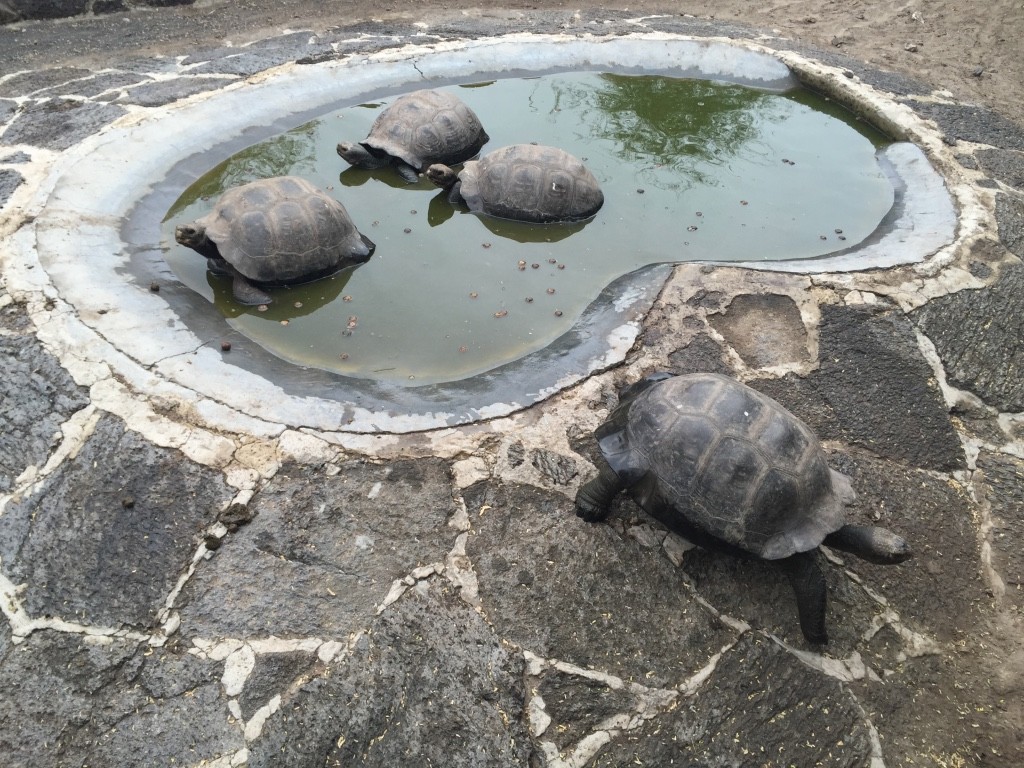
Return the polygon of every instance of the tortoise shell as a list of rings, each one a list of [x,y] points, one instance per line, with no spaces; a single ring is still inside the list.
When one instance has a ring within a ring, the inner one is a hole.
[[[808,426],[774,400],[724,375],[700,373],[643,380],[624,393],[619,406],[595,433],[603,456],[640,506],[670,528],[721,545],[767,559],[779,559],[817,547],[826,536],[845,525],[844,506],[855,498],[847,479],[827,466],[820,443]]]
[[[471,211],[502,218],[533,222],[572,221],[591,217],[602,207],[604,198],[598,181],[579,159],[559,148],[530,144],[516,144],[496,150],[477,161],[467,162],[459,175],[461,196]]]
[[[425,89],[400,96],[375,119],[367,138],[361,143],[373,149],[398,158],[418,171],[433,163],[458,164],[476,155],[489,138],[476,114],[458,97],[445,91]]]
[[[301,177],[274,177],[253,182],[230,189],[223,194],[209,214],[196,222],[197,227],[205,228],[206,236],[216,244],[221,257],[254,283],[287,284],[310,280],[370,259],[374,245],[359,233],[343,205]]]

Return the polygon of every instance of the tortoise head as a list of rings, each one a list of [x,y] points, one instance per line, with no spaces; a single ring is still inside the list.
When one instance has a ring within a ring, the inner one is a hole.
[[[450,167],[442,164],[433,164],[428,167],[425,174],[429,180],[437,186],[443,189],[447,189],[454,185],[458,178],[456,171]]]
[[[383,167],[391,163],[391,157],[384,153],[376,153],[362,143],[354,142],[340,142],[337,146],[337,152],[341,158],[354,167],[366,169],[373,169]]]
[[[215,244],[206,236],[206,228],[198,221],[189,223],[178,225],[175,229],[175,240],[180,244],[196,251],[206,258],[220,258]]]

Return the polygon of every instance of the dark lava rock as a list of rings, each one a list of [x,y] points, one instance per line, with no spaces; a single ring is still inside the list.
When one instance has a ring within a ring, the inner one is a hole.
[[[7,144],[26,144],[54,150],[67,149],[124,114],[124,109],[114,105],[88,102],[84,103],[69,99],[50,99],[27,107],[17,115],[1,138]]]
[[[1000,240],[1009,250],[1020,258],[1024,260],[1024,197],[1001,193],[996,195],[996,216]]]
[[[574,516],[572,501],[558,494],[544,493],[530,486],[480,483],[463,493],[474,527],[465,547],[479,579],[479,593],[486,617],[501,636],[538,655],[597,669],[651,686],[676,684],[700,668],[733,634],[688,593],[685,577],[658,548],[648,549],[624,535],[612,524],[588,524]]]
[[[635,730],[626,732],[607,745],[589,765],[601,768],[632,765],[659,766],[835,766],[859,768],[872,762],[872,732],[866,714],[845,685],[807,667],[768,638],[752,632],[723,654],[710,678],[694,696],[683,700],[671,711],[657,717]]]
[[[603,721],[618,714],[632,711],[636,705],[634,695],[627,689],[615,689],[600,681],[591,678],[550,669],[543,672],[538,680],[531,687],[543,698],[545,712],[552,720],[543,738],[556,744],[560,750],[570,747],[593,731]]]
[[[152,79],[144,75],[130,72],[115,72],[106,72],[86,79],[76,80],[53,87],[40,92],[37,96],[59,96],[76,95],[86,97],[93,97],[109,90],[127,87]]]
[[[91,4],[91,0],[6,0],[7,4],[23,19],[49,19],[65,17],[81,14],[86,12]]]
[[[37,91],[91,75],[91,71],[87,69],[68,67],[56,67],[48,69],[41,69],[18,73],[13,75],[0,84],[0,96],[13,97],[29,95]]]
[[[0,168],[0,209],[4,206],[14,192],[24,181],[24,177],[17,171],[12,169]]]
[[[1024,191],[1024,153],[1007,150],[993,149],[976,151],[976,156],[985,172],[1002,182],[1017,189]]]
[[[170,80],[166,80],[148,83],[128,89],[119,101],[146,107],[158,107],[200,93],[218,89],[237,80],[233,77],[181,77]]]
[[[274,696],[284,694],[289,686],[303,673],[308,672],[316,661],[316,657],[310,653],[296,652],[283,652],[257,655],[255,667],[246,680],[243,692],[237,699],[244,719],[250,719],[258,708],[267,704]]]
[[[1024,460],[983,451],[978,457],[978,466],[985,478],[979,483],[990,506],[993,524],[990,537],[993,554],[993,567],[1004,582],[1006,598],[1019,607],[1024,607],[1024,548],[1020,545],[1024,540]]]
[[[0,99],[0,125],[4,124],[14,114],[17,109],[17,102],[9,99]]]
[[[804,378],[791,374],[776,380],[760,379],[751,384],[783,404],[811,426],[822,440],[840,440],[867,448],[878,455],[934,470],[949,471],[965,467],[965,459],[946,406],[931,369],[922,356],[911,324],[899,310],[884,306],[823,306],[819,337],[819,369]]]
[[[705,333],[699,333],[687,345],[670,353],[667,358],[670,365],[670,372],[680,374],[699,372],[708,372],[729,375],[733,374],[731,367],[726,361],[724,348],[716,341]]]
[[[579,470],[575,460],[568,456],[544,449],[538,449],[531,452],[531,464],[554,484],[567,485],[578,475]]]
[[[344,636],[367,625],[394,582],[421,565],[444,561],[458,534],[446,524],[455,511],[447,464],[437,458],[384,464],[348,463],[333,477],[321,468],[284,467],[249,504],[254,520],[227,537],[211,560],[200,565],[181,594],[182,634],[201,637],[291,636]]]
[[[25,152],[19,151],[0,157],[0,164],[6,163],[7,164],[21,164],[31,162],[31,156]]]
[[[974,105],[931,103],[913,101],[905,103],[924,117],[934,120],[950,141],[964,140],[975,143],[988,144],[1001,149],[1024,150],[1024,132],[1016,123],[986,108]]]
[[[175,450],[158,448],[127,429],[119,418],[104,415],[76,457],[66,461],[28,498],[10,502],[0,520],[0,556],[4,572],[15,582],[28,584],[21,600],[32,616],[57,616],[71,621],[115,627],[126,625],[151,630],[166,597],[188,565],[199,543],[201,529],[214,521],[217,511],[232,496],[220,473],[190,462]]]
[[[22,645],[12,646],[5,621],[0,626],[0,688],[7,692],[18,690],[18,696],[0,696],[0,740],[5,768],[71,765],[144,766],[197,764],[240,749],[244,744],[240,731],[229,723],[220,689],[221,665],[161,649],[150,649],[146,644],[118,639],[102,642],[76,634],[37,630]]]
[[[0,492],[10,491],[15,479],[29,466],[41,466],[49,456],[62,424],[76,411],[89,403],[85,390],[76,386],[72,379],[34,337],[19,335],[0,335],[0,402]],[[23,312],[12,303],[0,315],[0,326],[18,331],[25,330],[28,322]]]
[[[458,598],[453,587],[443,580],[435,578],[412,589],[371,623],[350,654],[331,665],[329,673],[315,678],[282,702],[281,710],[267,721],[262,736],[250,745],[249,768],[284,766],[291,768],[317,768],[328,765],[399,766],[404,764],[458,768],[525,768],[529,763],[530,745],[524,721],[523,659],[498,639],[483,617]]]
[[[1003,267],[997,281],[987,288],[965,290],[935,299],[911,313],[911,317],[936,347],[951,384],[974,393],[987,403],[1005,412],[1024,412],[1024,347],[1021,342],[1024,337],[1024,265],[1012,263]]]

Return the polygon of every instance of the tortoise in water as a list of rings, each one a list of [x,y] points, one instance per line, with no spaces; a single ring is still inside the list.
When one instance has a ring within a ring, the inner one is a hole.
[[[595,434],[605,462],[598,477],[581,486],[576,498],[576,514],[588,522],[605,518],[614,495],[625,489],[652,516],[693,543],[718,551],[779,562],[795,590],[802,633],[810,643],[828,643],[825,625],[826,583],[817,563],[816,548],[822,543],[879,564],[897,564],[912,556],[907,541],[884,528],[846,524],[843,509],[856,498],[847,478],[826,466],[824,451],[808,426],[772,399],[728,377],[706,373],[676,376],[657,372],[624,389],[617,408]]]
[[[233,277],[233,295],[242,305],[268,304],[273,301],[259,286],[287,285],[308,282],[369,260],[375,249],[375,243],[359,233],[343,205],[302,178],[287,176],[259,180],[227,190],[217,202],[211,212],[191,223],[177,226],[175,232],[177,242],[195,250],[207,258],[211,271]]]
[[[465,204],[471,211],[501,218],[540,223],[583,220],[592,216],[603,206],[604,197],[597,180],[580,160],[559,148],[529,144],[516,144],[496,150],[476,161],[466,162],[461,172],[439,164],[429,166],[425,175],[438,186],[449,191],[449,200],[454,204]]]
[[[489,138],[476,114],[458,97],[445,91],[424,89],[401,96],[379,114],[363,142],[342,142],[337,145],[337,153],[351,165],[359,168],[373,169],[391,166],[409,183],[416,183],[419,172],[433,163],[458,164],[476,155]]]

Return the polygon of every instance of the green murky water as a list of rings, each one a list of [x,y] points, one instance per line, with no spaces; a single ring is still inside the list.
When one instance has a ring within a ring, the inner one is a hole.
[[[573,225],[533,225],[490,219],[455,210],[429,181],[406,186],[392,170],[364,171],[349,168],[334,151],[338,140],[361,140],[386,102],[345,108],[242,151],[199,178],[170,209],[163,227],[169,265],[184,283],[214,302],[234,328],[275,354],[294,363],[358,377],[419,385],[464,379],[544,347],[568,330],[587,305],[615,278],[647,264],[671,261],[746,261],[814,258],[851,246],[868,236],[893,204],[893,190],[874,157],[887,138],[811,92],[767,93],[736,85],[656,76],[571,73],[450,87],[478,113],[491,138],[483,153],[511,143],[536,142],[560,147],[582,158],[602,184],[606,204],[592,221]],[[290,174],[303,176],[341,200],[361,231],[378,244],[370,263],[311,284],[271,290],[276,302],[265,312],[233,302],[228,280],[207,273],[205,260],[173,241],[173,227],[207,213],[223,189],[260,178]]]

